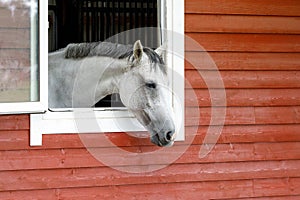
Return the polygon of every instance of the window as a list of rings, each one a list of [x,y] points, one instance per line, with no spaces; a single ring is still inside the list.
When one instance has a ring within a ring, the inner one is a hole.
[[[145,45],[154,48],[160,46],[162,42],[167,42],[171,52],[175,47],[177,54],[183,55],[184,47],[183,36],[181,40],[173,41],[173,33],[184,34],[183,20],[184,12],[184,2],[180,0],[176,1],[163,0],[147,1],[128,1],[124,0],[120,1],[112,1],[108,0],[102,1],[90,1],[86,0],[80,1],[71,1],[67,0],[61,1],[49,0],[48,5],[44,3],[46,1],[40,1],[40,18],[41,24],[48,24],[48,27],[40,26],[40,38],[48,38],[49,43],[44,45],[50,52],[63,47],[70,43],[83,42],[90,42],[108,39],[113,42],[127,44],[143,37]],[[43,114],[31,114],[31,145],[42,145],[42,134],[73,133],[77,133],[77,127],[72,109],[47,108]],[[106,99],[98,104],[100,108],[95,108],[93,112],[101,126],[101,131],[104,132],[144,131],[145,130],[128,111],[124,107],[110,108],[107,107],[107,102],[118,101],[118,97],[113,95],[112,99]],[[184,64],[183,59],[171,53],[167,57],[167,62],[169,66],[176,62],[176,69],[172,69],[170,74],[171,86],[173,92],[180,100],[182,107],[184,106]],[[134,28],[145,27],[159,27],[152,30],[169,30],[168,33],[165,31],[160,31],[148,32],[143,29],[139,29],[132,34],[127,34],[124,31]],[[41,51],[41,68],[47,68],[47,53]],[[42,72],[40,79],[48,80],[47,70]],[[182,75],[182,80],[173,81],[176,72]],[[95,128],[91,127],[83,130],[87,132],[100,132]],[[184,140],[183,127],[177,138],[179,140]],[[180,116],[182,122],[184,113],[182,110],[175,114]],[[48,86],[42,85],[41,90],[47,90]],[[110,37],[121,31],[122,33],[115,37]],[[176,98],[173,94],[172,101]]]
[[[46,87],[46,80],[41,80],[40,77],[41,73],[45,73],[45,69],[40,68],[40,60],[44,59],[38,55],[46,55],[42,48],[44,39],[38,40],[38,32],[39,28],[43,29],[43,24],[39,25],[38,11],[38,0],[16,1],[5,1],[1,0],[0,3],[0,78],[0,114],[31,113],[40,112],[46,110],[46,103],[47,99],[45,93],[46,92],[40,89]]]
[[[114,43],[127,44],[133,44],[137,39],[141,40],[142,44],[146,46],[154,49],[160,46],[161,42],[161,35],[159,28],[158,18],[160,18],[160,13],[158,10],[160,1],[154,0],[142,1],[144,0],[101,0],[97,1],[85,0],[66,0],[60,1],[52,0],[48,2],[48,11],[49,27],[48,31],[49,51],[50,52],[66,47],[69,43],[95,42],[102,41],[109,41]],[[118,95],[114,94],[103,99],[95,105],[98,107],[109,107],[113,104],[115,106],[122,104]],[[142,29],[144,27],[154,27],[152,28]]]

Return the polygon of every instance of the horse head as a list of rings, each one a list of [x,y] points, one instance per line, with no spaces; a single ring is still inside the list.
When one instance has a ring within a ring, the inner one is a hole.
[[[173,145],[176,134],[171,103],[168,103],[168,98],[170,98],[170,94],[168,87],[167,68],[164,61],[164,51],[163,47],[153,50],[149,48],[143,47],[140,41],[136,41],[133,47],[133,50],[128,58],[128,66],[126,71],[119,81],[119,91],[120,97],[123,103],[136,117],[141,124],[147,129],[150,134],[151,141],[158,146],[169,146]]]

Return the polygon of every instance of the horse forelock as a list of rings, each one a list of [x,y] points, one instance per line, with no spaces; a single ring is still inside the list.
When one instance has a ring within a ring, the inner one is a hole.
[[[143,50],[146,54],[151,62],[156,64],[152,66],[156,67],[158,66],[163,73],[166,74],[167,74],[167,68],[164,61],[163,61],[162,57],[158,55],[155,51],[149,48],[144,48],[144,50]]]
[[[150,63],[154,63],[156,65],[150,65],[151,67],[156,68],[158,66],[164,74],[167,74],[167,69],[165,63],[161,57],[153,50],[152,49],[147,47],[143,47],[143,51],[147,56],[150,62]],[[133,50],[130,50],[132,51],[128,52],[120,57],[118,58],[121,59],[126,58],[133,62],[135,61],[135,57],[133,55]]]

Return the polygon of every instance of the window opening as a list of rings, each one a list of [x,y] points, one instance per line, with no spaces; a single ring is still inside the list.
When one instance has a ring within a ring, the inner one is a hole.
[[[62,0],[58,1],[54,0],[48,0],[48,15],[49,27],[48,32],[49,52],[51,52],[66,47],[69,43],[95,42],[107,40],[111,42],[123,44],[132,44],[139,39],[143,45],[154,49],[161,45],[161,33],[155,29],[146,32],[144,29],[137,29],[137,31],[130,32],[130,34],[116,34],[132,29],[147,27],[159,27],[158,19],[160,19],[158,9],[160,1],[154,0],[97,0]],[[115,107],[122,107],[123,105],[117,93],[106,97],[96,104],[95,107],[111,107],[112,104]]]

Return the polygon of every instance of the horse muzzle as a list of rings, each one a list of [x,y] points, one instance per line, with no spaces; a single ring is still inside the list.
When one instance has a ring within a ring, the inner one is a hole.
[[[151,142],[158,146],[163,147],[169,147],[173,145],[174,143],[175,137],[176,139],[176,134],[174,130],[170,131],[169,131],[162,135],[164,136],[162,137],[161,138],[159,134],[152,135],[150,138]]]

